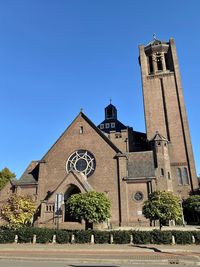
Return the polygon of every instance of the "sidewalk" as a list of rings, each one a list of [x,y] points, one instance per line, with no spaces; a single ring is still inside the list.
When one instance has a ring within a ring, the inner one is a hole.
[[[65,261],[77,263],[116,263],[120,264],[147,263],[155,264],[158,263],[173,263],[175,264],[182,263],[190,265],[200,265],[200,246],[194,245],[144,245],[113,245],[105,244],[101,245],[97,244],[93,245],[85,244],[65,244],[63,245],[55,244],[0,244],[0,259],[18,259],[23,260],[32,259],[42,261]]]

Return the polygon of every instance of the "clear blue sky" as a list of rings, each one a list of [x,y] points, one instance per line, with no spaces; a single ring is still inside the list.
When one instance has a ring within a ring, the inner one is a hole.
[[[146,44],[151,40],[154,32],[160,40],[168,41],[170,37],[174,37],[176,42],[184,92],[197,170],[197,174],[200,174],[200,125],[199,121],[200,113],[199,105],[200,93],[200,1],[176,0],[160,1],[116,0],[3,0],[0,3],[0,121],[1,128],[0,135],[0,169],[6,166],[16,173],[18,179],[30,161],[40,159],[51,146],[79,112],[82,107],[85,114],[96,124],[100,123],[104,116],[104,108],[109,102],[109,97],[118,110],[118,116],[121,121],[139,131],[145,131],[140,72],[138,61],[138,44]]]

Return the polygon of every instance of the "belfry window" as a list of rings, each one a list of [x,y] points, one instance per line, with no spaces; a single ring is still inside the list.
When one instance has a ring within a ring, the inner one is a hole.
[[[152,56],[150,56],[148,57],[149,63],[149,74],[153,73],[153,63]]]
[[[160,54],[156,57],[157,67],[158,71],[164,70],[163,69],[162,58]]]
[[[169,63],[168,55],[165,53],[164,56],[165,58],[166,70],[170,70]]]

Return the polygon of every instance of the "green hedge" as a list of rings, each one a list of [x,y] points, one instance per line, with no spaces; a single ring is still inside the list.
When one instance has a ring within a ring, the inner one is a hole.
[[[104,231],[93,231],[92,234],[94,235],[95,243],[98,244],[106,244],[110,243],[110,232]]]
[[[132,236],[132,243],[135,244],[147,244],[151,243],[151,232],[149,231],[139,231],[133,230],[135,231],[130,231],[130,233]]]
[[[176,244],[192,244],[192,232],[188,231],[181,231],[173,230],[171,231],[172,235],[176,238],[175,239]]]
[[[151,233],[151,243],[156,244],[171,244],[172,242],[172,233],[171,231],[167,231],[153,230]]]
[[[1,244],[6,243],[13,243],[15,238],[16,233],[15,232],[14,230],[7,229],[3,230],[5,229],[0,229],[0,242]]]
[[[113,238],[113,244],[128,244],[132,241],[133,244],[172,244],[172,234],[175,238],[176,244],[193,244],[192,236],[195,236],[195,244],[200,244],[200,231],[162,231],[158,230],[148,231],[138,231],[134,230],[126,231],[109,231],[87,230],[88,231],[80,230],[57,230],[45,228],[26,227],[16,230],[6,229],[0,228],[0,243],[13,243],[16,235],[18,235],[18,243],[29,243],[33,242],[33,236],[36,235],[36,243],[52,243],[53,239],[53,235],[56,235],[56,242],[60,244],[71,243],[72,234],[75,238],[75,243],[90,243],[92,234],[94,235],[94,239],[96,244],[106,244],[110,243],[112,234]]]

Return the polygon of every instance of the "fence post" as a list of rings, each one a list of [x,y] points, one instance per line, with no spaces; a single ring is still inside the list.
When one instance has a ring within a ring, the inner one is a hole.
[[[71,239],[71,243],[75,243],[75,236],[76,235],[72,234]]]
[[[130,235],[130,244],[133,244],[133,235]]]
[[[113,244],[113,235],[111,233],[110,238],[110,244]]]
[[[176,244],[175,239],[175,238],[172,234],[172,245],[175,245]]]
[[[54,233],[52,243],[55,244],[56,242],[56,235]]]
[[[36,244],[36,238],[37,238],[35,234],[33,236],[33,244]]]
[[[91,242],[89,243],[94,244],[95,242],[94,235],[92,233],[91,238]]]
[[[15,235],[14,242],[14,243],[18,243],[18,235]]]
[[[192,237],[192,243],[195,244],[195,238],[193,234]]]

